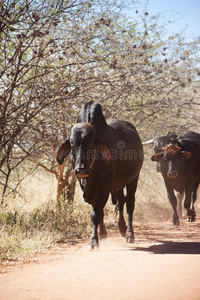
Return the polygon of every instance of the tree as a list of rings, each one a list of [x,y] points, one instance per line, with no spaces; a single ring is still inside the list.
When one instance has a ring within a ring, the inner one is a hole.
[[[64,170],[59,169],[55,159],[55,152],[59,142],[66,138],[72,125],[76,122],[77,113],[84,102],[92,100],[101,102],[107,118],[117,117],[128,120],[135,124],[140,131],[142,137],[146,138],[159,132],[165,132],[169,129],[180,131],[198,123],[199,119],[197,112],[193,107],[199,108],[198,102],[199,72],[199,40],[189,43],[185,41],[181,34],[169,37],[164,36],[165,25],[161,23],[159,16],[151,16],[145,11],[136,11],[134,17],[130,21],[126,16],[128,2],[118,1],[114,4],[111,0],[105,1],[63,1],[59,0],[51,1],[45,0],[41,2],[15,0],[12,4],[8,1],[4,1],[1,9],[0,30],[1,47],[0,62],[2,71],[0,76],[1,118],[0,124],[1,150],[0,166],[1,170],[1,183],[3,187],[3,194],[8,190],[16,190],[16,186],[12,184],[10,179],[23,167],[30,172],[32,168],[27,168],[27,157],[54,174],[64,183],[72,169],[68,164],[67,175],[63,176]],[[154,124],[150,132],[148,124]]]
[[[90,17],[94,12],[91,1],[44,1],[40,2],[34,1],[6,1],[2,2],[0,26],[1,52],[0,62],[2,67],[0,91],[1,103],[1,120],[0,124],[1,140],[1,157],[0,161],[1,173],[1,183],[3,187],[3,196],[8,186],[8,182],[11,175],[22,163],[28,156],[39,153],[41,149],[45,152],[46,143],[45,136],[57,143],[56,135],[53,136],[56,124],[49,129],[49,123],[53,124],[52,111],[71,106],[80,90],[80,86],[85,85],[85,77],[80,84],[80,77],[82,73],[81,66],[93,63],[94,58],[84,58],[79,53],[82,43],[95,38],[90,32],[93,20],[89,21]],[[93,6],[98,8],[98,16],[101,12],[100,2]],[[65,130],[67,125],[58,123],[61,131]],[[108,27],[109,19],[104,25]],[[99,22],[104,23],[103,17]],[[65,99],[65,105],[62,104]]]

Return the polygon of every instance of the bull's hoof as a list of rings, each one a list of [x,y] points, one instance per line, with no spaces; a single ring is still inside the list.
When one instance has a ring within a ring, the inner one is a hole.
[[[174,212],[172,221],[172,225],[177,226],[181,225],[180,224],[179,221],[179,217],[177,213]]]
[[[132,233],[128,233],[127,235],[126,233],[125,239],[125,243],[134,243],[134,234]]]
[[[92,237],[91,236],[89,248],[90,252],[92,250],[98,250],[99,249],[99,245],[98,238]]]
[[[96,245],[92,244],[92,246],[90,243],[88,250],[90,251],[99,250],[99,244],[94,244]]]
[[[189,222],[195,222],[195,216],[188,216],[186,221]]]
[[[173,226],[179,226],[180,224],[179,220],[173,220],[172,223]]]
[[[134,243],[134,238],[125,238],[125,242],[126,244],[130,243]]]

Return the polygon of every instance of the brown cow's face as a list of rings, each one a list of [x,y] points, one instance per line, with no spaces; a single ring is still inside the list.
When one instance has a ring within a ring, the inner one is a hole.
[[[173,179],[178,177],[178,160],[180,157],[180,147],[177,146],[173,144],[166,145],[168,146],[163,147],[163,157],[165,161],[166,161],[168,166],[167,177]]]
[[[181,151],[181,148],[173,144],[170,144],[164,147],[163,146],[162,152],[154,154],[151,159],[154,161],[159,161],[162,159],[165,161],[168,166],[167,177],[173,179],[177,177],[178,177],[179,160],[181,159],[182,160],[191,158],[192,154],[189,152],[185,151]]]

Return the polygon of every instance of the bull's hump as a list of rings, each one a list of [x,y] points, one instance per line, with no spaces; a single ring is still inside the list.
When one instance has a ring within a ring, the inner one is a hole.
[[[91,102],[85,104],[82,108],[79,114],[77,121],[77,123],[89,123],[97,127],[98,128],[102,128],[106,126],[107,124],[104,116],[102,112],[102,108],[100,104],[100,103],[95,102],[91,101]]]

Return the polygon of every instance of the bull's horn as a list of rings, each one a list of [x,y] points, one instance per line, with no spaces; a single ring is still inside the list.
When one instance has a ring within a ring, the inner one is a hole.
[[[154,143],[154,139],[152,139],[145,142],[142,142],[143,145],[149,144],[153,144]]]

